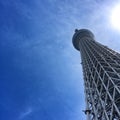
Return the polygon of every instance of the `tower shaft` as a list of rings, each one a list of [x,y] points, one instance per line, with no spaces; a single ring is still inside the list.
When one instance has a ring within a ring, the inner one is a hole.
[[[85,112],[88,118],[86,119],[91,120],[119,120],[120,118],[120,54],[116,52],[101,44],[94,40],[94,36],[90,31],[85,29],[80,29],[82,30],[77,30],[73,37],[73,43],[74,47],[78,50],[80,50],[82,62],[83,71],[84,79],[86,105],[86,109]]]

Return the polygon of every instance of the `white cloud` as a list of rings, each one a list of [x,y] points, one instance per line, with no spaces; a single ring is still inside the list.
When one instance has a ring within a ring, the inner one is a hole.
[[[19,118],[20,120],[23,119],[28,116],[33,112],[33,109],[29,107],[30,108],[28,108],[23,112],[20,114]]]

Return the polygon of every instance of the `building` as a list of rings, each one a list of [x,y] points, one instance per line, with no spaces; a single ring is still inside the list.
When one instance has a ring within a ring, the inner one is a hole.
[[[96,41],[94,36],[92,32],[86,29],[77,30],[76,28],[72,41],[74,46],[81,54],[82,63],[84,80],[85,93],[86,109],[85,111],[84,111],[87,117],[87,120],[120,120],[120,54],[105,46]]]

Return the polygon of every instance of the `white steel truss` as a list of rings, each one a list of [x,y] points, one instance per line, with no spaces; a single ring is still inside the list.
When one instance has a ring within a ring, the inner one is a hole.
[[[116,52],[101,44],[94,40],[94,36],[93,35],[90,31],[85,29],[80,29],[82,30],[76,30],[76,32],[73,37],[73,43],[74,47],[78,50],[80,50],[81,54],[82,63],[84,79],[85,92],[86,108],[85,112],[87,116],[87,120],[120,120],[120,54]]]

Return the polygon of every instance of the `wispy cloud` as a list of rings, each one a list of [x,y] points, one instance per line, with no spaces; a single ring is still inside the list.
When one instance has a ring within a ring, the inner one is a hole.
[[[54,0],[46,0],[41,2],[38,0],[34,0],[33,5],[31,2],[31,7],[25,3],[21,3],[21,1],[16,2],[12,4],[19,15],[19,19],[22,15],[22,20],[27,21],[25,28],[30,28],[25,31],[27,33],[17,31],[15,26],[13,31],[9,29],[1,30],[7,37],[13,39],[8,41],[9,42],[13,41],[17,45],[17,49],[19,45],[23,53],[22,55],[30,56],[31,59],[23,65],[23,63],[17,59],[19,61],[15,64],[20,67],[22,66],[26,67],[30,66],[32,61],[33,67],[37,64],[36,68],[34,67],[35,75],[40,77],[40,71],[38,68],[39,65],[41,67],[42,60],[44,59],[44,64],[46,64],[45,69],[48,76],[53,76],[49,79],[50,83],[55,82],[52,87],[56,88],[57,92],[61,91],[60,92],[64,102],[64,96],[66,96],[65,89],[66,87],[66,92],[70,88],[75,88],[71,90],[73,90],[73,94],[77,93],[82,95],[83,91],[83,84],[82,69],[80,66],[79,52],[75,51],[72,45],[72,37],[75,27],[79,29],[84,27],[90,29],[95,33],[96,39],[102,43],[113,47],[111,40],[113,39],[116,43],[115,48],[119,48],[120,41],[118,41],[118,37],[116,37],[112,34],[110,34],[110,28],[107,21],[108,19],[108,14],[111,7],[113,3],[109,1],[105,3],[105,0],[86,0],[82,1],[78,0],[75,1],[71,0],[64,0],[60,1]],[[25,119],[35,112],[37,108],[29,107],[22,111],[19,116],[19,120]],[[78,112],[80,108],[77,108],[74,113]],[[83,100],[80,101],[83,107],[84,105]],[[38,88],[46,87],[48,85],[44,85]],[[51,93],[54,94],[54,98],[56,102],[55,93]],[[49,102],[46,104],[55,104],[50,102]],[[50,65],[51,70],[47,69]],[[43,95],[47,94],[43,92],[41,96]],[[56,73],[56,76],[52,74],[51,73]],[[79,117],[82,113],[78,114]],[[60,67],[64,65],[66,67]],[[63,75],[65,79],[62,79]],[[52,81],[54,77],[55,81]],[[50,84],[47,82],[44,84]],[[49,99],[49,96],[45,97]],[[54,71],[53,67],[55,68],[55,72]],[[44,73],[41,68],[42,73]],[[46,110],[47,108],[49,106],[46,106]],[[60,76],[61,80],[59,80]],[[44,110],[44,108],[40,108]],[[76,118],[70,119],[72,120]],[[9,24],[12,26],[14,25]],[[5,31],[10,30],[7,32]],[[23,32],[23,27],[22,30]],[[24,57],[27,58],[29,57]],[[35,60],[35,65],[34,63]]]
[[[34,110],[30,107],[28,108],[20,114],[19,119],[21,120],[30,115],[33,111]]]

